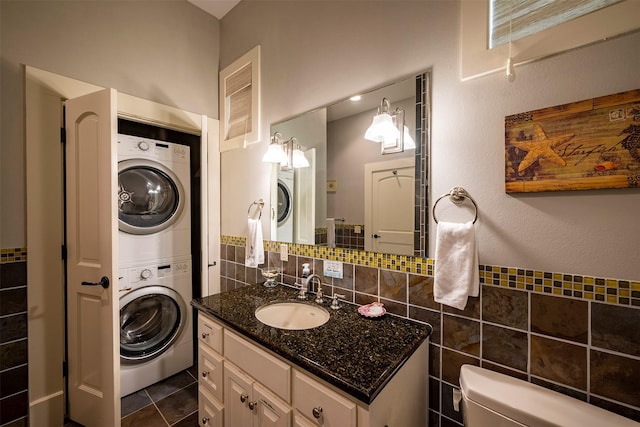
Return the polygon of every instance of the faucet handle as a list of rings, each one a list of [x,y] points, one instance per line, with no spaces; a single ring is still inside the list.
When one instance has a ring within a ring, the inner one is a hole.
[[[334,293],[332,298],[333,298],[330,308],[336,310],[340,308],[341,307],[338,302],[338,299],[344,299],[346,295]]]
[[[318,290],[317,290],[315,302],[318,304],[323,304],[324,300],[323,297],[323,293],[321,285],[321,282],[318,286]]]
[[[297,298],[302,300],[306,300],[306,285],[303,283],[299,285],[299,292]]]

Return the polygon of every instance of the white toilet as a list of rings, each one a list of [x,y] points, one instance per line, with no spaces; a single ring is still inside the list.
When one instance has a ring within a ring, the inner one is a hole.
[[[505,427],[520,426],[543,427],[565,427],[569,426],[590,427],[608,427],[627,426],[639,427],[640,423],[570,397],[521,380],[472,365],[462,365],[460,373],[460,384],[462,397],[464,426],[469,427]]]

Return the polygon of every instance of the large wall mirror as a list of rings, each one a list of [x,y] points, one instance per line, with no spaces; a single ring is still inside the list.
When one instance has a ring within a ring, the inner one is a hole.
[[[428,257],[428,224],[431,80],[431,71],[426,71],[360,94],[350,94],[350,98],[271,125],[272,145],[280,145],[286,154],[281,163],[273,163],[271,177],[271,235],[273,240],[423,257]],[[395,130],[391,127],[392,136],[374,137],[381,132],[370,129],[374,124],[388,124],[387,111]]]

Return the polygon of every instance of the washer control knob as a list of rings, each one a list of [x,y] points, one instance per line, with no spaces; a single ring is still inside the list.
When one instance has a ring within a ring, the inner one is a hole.
[[[137,143],[139,149],[143,151],[148,151],[150,147],[149,148],[149,144],[145,141],[141,141]]]
[[[152,275],[152,271],[149,269],[143,269],[140,273],[140,275],[141,279],[145,280],[150,278]]]

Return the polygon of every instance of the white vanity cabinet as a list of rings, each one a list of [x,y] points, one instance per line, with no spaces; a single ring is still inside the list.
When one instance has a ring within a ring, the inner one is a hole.
[[[224,359],[222,355],[223,335],[223,328],[208,317],[198,314],[198,365],[199,399],[198,403],[199,409],[199,425],[203,427],[224,427],[223,385],[223,375]]]
[[[255,427],[387,427],[427,426],[428,384],[428,344],[426,339],[377,395],[372,403],[367,405],[354,397],[234,332],[231,328],[224,327],[200,311],[198,315],[199,355],[198,359],[200,411],[199,418],[200,426]]]
[[[225,364],[224,380],[226,408],[225,421],[227,426],[276,427],[291,427],[291,407],[268,390],[231,363]]]

